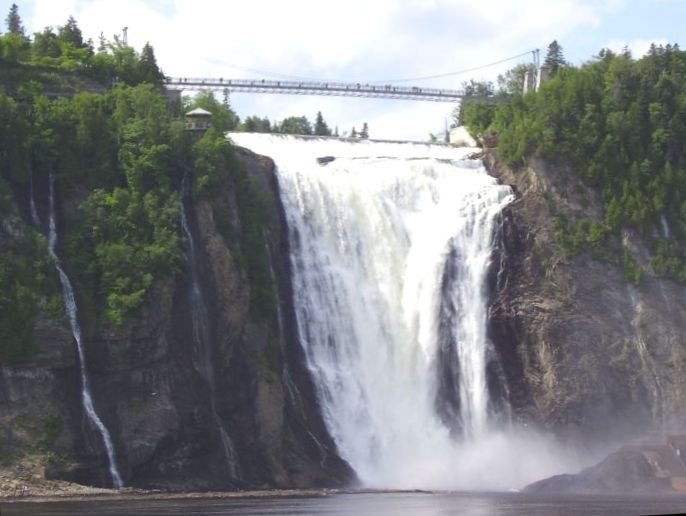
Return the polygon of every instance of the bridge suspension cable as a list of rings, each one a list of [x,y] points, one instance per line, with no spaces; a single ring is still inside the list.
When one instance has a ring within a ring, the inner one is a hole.
[[[438,74],[418,77],[394,79],[384,79],[361,81],[370,84],[390,84],[403,82],[422,81],[459,75],[484,69],[522,57],[528,54],[532,54],[534,62],[537,64],[538,54],[540,49],[536,49],[530,50],[493,62],[475,67]],[[260,74],[266,76],[277,77],[299,81],[322,82],[326,82],[325,80],[318,78],[305,77],[251,68],[233,64],[220,62],[224,65],[239,70]]]
[[[396,83],[403,82],[420,81],[454,76],[476,71],[507,62],[524,56],[531,53],[535,56],[540,49],[533,49],[504,59],[476,67],[439,74],[434,75],[399,79],[394,79],[374,81],[369,81],[372,83]]]

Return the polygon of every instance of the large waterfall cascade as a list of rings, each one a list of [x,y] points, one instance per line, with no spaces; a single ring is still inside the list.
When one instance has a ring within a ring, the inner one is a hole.
[[[112,485],[118,489],[124,485],[118,469],[115,450],[109,431],[98,415],[93,402],[88,375],[81,328],[78,319],[78,314],[76,300],[71,282],[63,267],[56,251],[58,236],[57,231],[55,199],[54,177],[51,173],[49,180],[49,218],[48,251],[53,261],[59,277],[65,309],[67,313],[71,330],[76,344],[80,374],[82,403],[87,419],[101,437],[107,456]],[[32,205],[32,214],[35,209]]]
[[[488,175],[481,161],[466,159],[473,149],[424,144],[357,141],[230,132],[228,136],[233,142],[274,159],[289,232],[294,300],[299,337],[316,387],[325,422],[343,458],[347,460],[365,486],[382,488],[489,489],[517,488],[535,480],[579,466],[573,457],[543,435],[502,423],[496,412],[502,403],[489,395],[488,359],[493,360],[487,336],[488,275],[500,212],[514,198],[511,190]],[[451,356],[456,363],[443,363]]]

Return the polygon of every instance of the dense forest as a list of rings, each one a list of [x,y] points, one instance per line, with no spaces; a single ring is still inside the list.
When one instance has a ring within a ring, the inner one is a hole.
[[[238,118],[231,109],[207,94],[185,102],[185,108],[204,107],[214,114],[214,128],[197,138],[184,131],[184,124],[162,90],[163,75],[155,63],[153,48],[146,44],[141,55],[116,39],[94,51],[90,42],[84,42],[74,18],[55,31],[48,27],[31,40],[26,37],[15,5],[7,18],[8,32],[0,36],[0,67],[9,72],[0,83],[0,217],[3,221],[0,238],[0,363],[20,362],[32,350],[31,329],[38,312],[63,313],[59,287],[47,250],[47,210],[36,209],[36,204],[46,207],[49,181],[52,174],[64,211],[71,210],[67,230],[59,251],[75,283],[86,326],[120,325],[141,306],[155,279],[178,273],[182,264],[179,226],[181,176],[192,171],[195,177],[193,195],[198,197],[223,186],[230,176],[238,188],[244,213],[256,220],[238,239],[250,263],[258,263],[264,252],[259,233],[259,199],[253,198],[245,173],[235,163],[232,147],[221,132],[237,126]],[[95,80],[78,93],[62,93],[75,72]],[[259,279],[258,267],[247,267],[248,275]],[[108,86],[102,92],[92,84]]]
[[[97,46],[85,39],[73,16],[62,26],[46,28],[29,38],[15,3],[6,17],[6,32],[0,34],[0,217],[4,222],[0,232],[0,363],[18,362],[32,352],[31,329],[39,312],[62,314],[63,309],[58,284],[47,249],[47,212],[35,209],[37,197],[46,202],[49,176],[53,175],[58,195],[72,212],[59,252],[76,284],[82,317],[86,326],[121,325],[141,307],[155,280],[178,273],[183,263],[179,228],[181,179],[185,173],[194,173],[193,195],[197,197],[234,184],[244,227],[242,235],[231,235],[225,227],[226,239],[234,241],[252,286],[251,311],[257,318],[268,313],[273,298],[266,272],[266,259],[261,233],[261,206],[223,133],[229,130],[329,136],[339,133],[331,130],[319,111],[313,124],[304,116],[293,116],[276,123],[253,115],[241,121],[229,104],[227,91],[220,103],[210,91],[183,98],[181,105],[170,101],[164,92],[165,77],[148,42],[139,53],[115,35],[110,42],[101,35]],[[197,107],[211,111],[213,128],[199,138],[184,131],[183,112]],[[362,132],[357,137],[369,137],[366,123]]]
[[[683,244],[686,239],[686,54],[676,45],[652,46],[644,57],[635,60],[627,50],[618,54],[606,49],[581,67],[567,65],[558,42],[552,42],[545,62],[550,72],[550,79],[544,82],[538,91],[522,95],[521,88],[498,93],[506,101],[490,104],[475,102],[465,103],[459,118],[477,136],[493,133],[497,136],[499,156],[512,167],[524,166],[530,156],[538,156],[553,164],[567,165],[602,196],[604,211],[603,219],[566,220],[563,216],[556,217],[557,239],[570,256],[586,250],[605,257],[606,244],[624,228],[633,228],[641,233],[652,251],[650,266],[654,274],[686,282],[686,264]],[[623,264],[628,275],[638,282],[641,274],[628,258]]]

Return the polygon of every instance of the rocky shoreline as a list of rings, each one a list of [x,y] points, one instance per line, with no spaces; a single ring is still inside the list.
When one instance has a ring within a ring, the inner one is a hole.
[[[36,486],[29,487],[29,493],[22,495],[6,495],[0,491],[0,503],[45,503],[65,501],[75,502],[82,501],[129,501],[142,499],[149,500],[186,500],[195,499],[199,500],[269,498],[306,498],[325,497],[344,494],[373,494],[396,493],[434,494],[434,491],[352,488],[273,489],[224,491],[190,491],[174,492],[128,488],[119,490],[88,487],[55,480],[54,484],[60,484],[60,491],[42,491]]]

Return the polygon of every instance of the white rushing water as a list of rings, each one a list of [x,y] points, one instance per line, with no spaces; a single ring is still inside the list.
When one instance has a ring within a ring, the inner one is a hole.
[[[38,228],[40,227],[40,220],[37,209],[35,199],[34,178],[34,174],[32,170],[29,175],[30,183],[30,209],[31,219],[35,227]]]
[[[237,144],[274,159],[289,229],[294,297],[299,335],[317,388],[325,422],[342,456],[352,465],[363,484],[370,487],[450,489],[519,487],[543,473],[534,463],[545,455],[545,442],[536,442],[538,456],[512,457],[512,449],[524,450],[526,440],[510,429],[506,435],[488,421],[491,409],[487,385],[487,278],[498,214],[513,198],[511,190],[488,175],[480,161],[465,159],[472,149],[423,144],[370,142],[237,133],[228,136]],[[460,400],[454,416],[460,434],[455,435],[440,408],[440,347],[448,335],[458,363],[454,397]],[[315,159],[321,157],[336,158],[323,166]]]
[[[81,330],[78,320],[76,300],[71,282],[62,266],[61,261],[56,253],[57,237],[57,230],[55,208],[54,178],[51,173],[49,180],[49,221],[48,250],[56,268],[62,289],[63,300],[76,346],[80,372],[82,402],[87,418],[101,437],[107,455],[109,470],[113,486],[118,489],[124,485],[117,467],[116,456],[110,433],[96,412],[93,402],[88,377]]]

